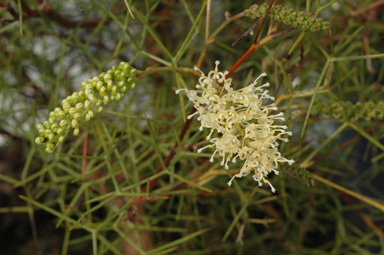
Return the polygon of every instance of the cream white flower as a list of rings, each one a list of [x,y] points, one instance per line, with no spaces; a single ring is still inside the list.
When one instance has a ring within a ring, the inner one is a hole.
[[[228,183],[230,187],[234,178],[240,178],[252,173],[253,179],[261,186],[265,183],[271,187],[272,193],[276,190],[266,178],[269,173],[273,172],[278,175],[278,163],[286,162],[291,165],[295,162],[282,157],[278,149],[280,141],[288,142],[287,138],[282,136],[292,135],[291,132],[286,131],[288,127],[284,125],[275,125],[276,120],[281,122],[285,120],[284,113],[270,114],[278,109],[274,102],[274,97],[270,96],[265,88],[269,87],[269,82],[257,87],[258,80],[267,75],[263,73],[250,85],[235,91],[231,85],[232,79],[225,78],[227,71],[219,73],[218,66],[220,62],[216,61],[216,65],[215,69],[209,72],[207,76],[200,70],[195,68],[202,73],[195,90],[180,89],[175,92],[185,91],[188,98],[194,105],[196,112],[188,116],[189,119],[197,115],[201,124],[200,129],[206,128],[210,129],[210,133],[206,138],[211,144],[199,149],[198,153],[207,148],[216,148],[210,160],[214,161],[214,156],[218,154],[222,159],[221,163],[227,170],[230,162],[235,163],[238,158],[244,162],[240,172],[234,176]],[[210,138],[216,130],[218,137]],[[270,100],[269,104],[265,103]]]

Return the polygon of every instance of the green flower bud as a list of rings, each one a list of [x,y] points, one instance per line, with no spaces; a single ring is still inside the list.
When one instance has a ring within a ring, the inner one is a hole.
[[[44,139],[43,137],[36,137],[35,142],[36,144],[40,144],[43,143]]]
[[[112,80],[108,80],[110,81],[107,81],[107,89],[109,92],[112,88],[113,84]]]
[[[129,65],[128,64],[126,65],[122,65],[121,68],[122,66],[122,70],[124,73],[128,73],[129,69]]]
[[[79,128],[76,128],[73,133],[75,135],[73,136],[78,136],[79,134]]]
[[[104,83],[102,81],[98,81],[96,87],[99,92],[100,90],[103,86]]]
[[[86,100],[84,104],[84,108],[87,110],[89,110],[91,107],[91,102],[88,100]]]
[[[67,114],[63,111],[61,111],[57,114],[57,118],[60,119],[64,119],[66,115]]]
[[[83,108],[83,104],[81,103],[77,103],[75,107],[76,107],[77,111],[82,111]]]
[[[115,76],[119,79],[121,79],[122,76],[120,71],[117,70],[115,73]]]
[[[89,92],[91,93],[86,93],[87,98],[92,101],[93,101],[94,97],[93,93]]]
[[[79,100],[84,101],[85,99],[85,95],[84,91],[80,91],[79,94]]]
[[[71,109],[70,107],[69,113],[73,116],[77,111],[77,109],[73,107]]]
[[[117,86],[113,86],[112,89],[111,93],[114,95],[116,95],[118,87]]]
[[[53,153],[54,151],[54,149],[49,149],[51,148],[46,147],[45,151],[49,153]]]
[[[71,105],[68,103],[64,104],[63,105],[63,109],[65,113],[68,113],[70,108],[71,108]]]
[[[75,119],[73,119],[71,123],[71,127],[74,128],[76,128],[78,123],[79,122]]]
[[[64,127],[68,125],[68,121],[64,119],[65,120],[61,120],[59,125],[62,127]]]
[[[43,125],[41,124],[37,124],[36,128],[38,129],[39,133],[43,133],[45,129]]]
[[[53,143],[48,143],[46,149],[47,152],[52,153],[53,152],[55,148],[55,144]]]
[[[113,101],[121,100],[128,85],[131,89],[135,87],[134,79],[136,78],[136,71],[127,63],[122,62],[117,67],[113,65],[112,69],[82,83],[80,92],[76,92],[62,100],[61,107],[56,107],[49,115],[48,120],[43,123],[36,126],[40,134],[34,141],[39,144],[49,141],[46,145],[46,151],[51,153],[59,143],[63,142],[70,129],[74,129],[73,135],[78,135],[81,121],[87,121],[91,119],[95,116],[95,111],[99,113],[103,110],[103,106]]]
[[[100,107],[98,106],[102,105],[102,100],[100,99],[98,99],[94,105],[96,106],[94,107]]]
[[[81,116],[82,116],[81,113],[78,112],[74,114],[73,117],[75,119],[80,120]]]
[[[124,81],[120,81],[117,83],[117,87],[121,88],[122,87],[124,86],[125,82]]]
[[[111,78],[111,74],[107,73],[109,74],[104,75],[104,79],[106,82],[111,81],[112,77]]]
[[[85,88],[87,84],[87,82],[82,82],[81,85],[81,90],[85,89]]]
[[[51,129],[55,134],[58,128],[58,124],[57,123],[53,123],[55,124],[52,124]]]
[[[79,100],[79,96],[78,92],[74,92],[71,96],[71,98],[75,104],[75,101]]]
[[[104,96],[103,101],[104,106],[105,105],[109,103],[109,97],[108,96]]]
[[[101,87],[101,90],[100,88],[99,92],[101,96],[105,96],[106,94],[106,92],[107,88],[105,87]]]
[[[87,113],[90,118],[93,118],[94,117],[94,113],[93,110],[89,110],[88,113]]]
[[[66,136],[60,136],[58,139],[58,143],[62,143],[64,141],[65,137]]]

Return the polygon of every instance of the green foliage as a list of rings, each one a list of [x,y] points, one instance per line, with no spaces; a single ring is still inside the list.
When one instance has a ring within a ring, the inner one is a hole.
[[[321,30],[329,25],[313,20],[310,27],[294,23],[291,17],[288,25],[306,30],[301,35],[272,19],[285,20],[276,13],[266,19],[256,44],[251,34],[233,49],[231,43],[252,27],[253,21],[245,16],[244,9],[250,9],[254,1],[98,1],[47,1],[19,0],[0,4],[1,15],[0,42],[0,236],[0,254],[342,254],[379,254],[384,252],[383,215],[384,193],[382,189],[384,153],[382,115],[384,65],[382,49],[383,16],[378,15],[383,8],[372,1],[306,1],[288,0],[282,4],[293,8],[295,17],[312,18],[322,17],[330,23],[332,30],[311,33],[318,23]],[[277,190],[273,194],[265,183],[261,187],[251,178],[235,179],[231,188],[226,184],[243,165],[236,161],[228,170],[220,166],[221,156],[215,155],[213,163],[209,161],[214,150],[207,149],[198,154],[198,149],[208,145],[209,130],[199,131],[200,121],[188,118],[192,106],[183,95],[176,95],[175,91],[182,88],[193,90],[201,74],[192,68],[196,65],[205,73],[214,68],[214,62],[219,59],[221,70],[229,70],[240,58],[242,62],[230,74],[234,89],[239,90],[249,84],[264,71],[269,75],[262,80],[270,83],[268,94],[274,97],[279,111],[284,113],[287,130],[293,131],[289,141],[279,145],[280,156],[295,160],[294,167],[281,166],[279,175],[269,174],[268,179]],[[54,130],[37,134],[36,125],[50,118]],[[44,146],[36,145],[35,141],[53,143],[49,148],[56,147],[61,135],[68,134],[53,153],[47,153]],[[115,93],[113,87],[123,80],[127,90]],[[111,70],[112,87],[108,87],[109,78],[104,71]],[[61,120],[67,120],[65,127],[59,132]],[[95,82],[91,77],[100,77],[100,86]],[[315,15],[300,14],[302,9]]]

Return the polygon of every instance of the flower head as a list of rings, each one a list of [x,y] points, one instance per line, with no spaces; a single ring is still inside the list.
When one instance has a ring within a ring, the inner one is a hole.
[[[205,149],[215,147],[215,150],[211,158],[211,162],[216,154],[222,157],[221,165],[228,169],[231,162],[235,163],[237,159],[245,161],[239,173],[235,175],[228,183],[230,187],[234,178],[240,178],[252,173],[253,178],[260,186],[266,183],[271,187],[272,193],[276,190],[266,178],[268,174],[272,172],[279,175],[278,167],[278,163],[286,162],[291,165],[294,161],[283,158],[278,150],[279,140],[286,142],[289,140],[284,136],[293,134],[287,131],[287,126],[275,124],[275,121],[285,121],[283,113],[270,114],[278,109],[274,102],[274,97],[270,96],[265,88],[269,87],[269,82],[258,87],[258,80],[267,75],[263,72],[256,80],[248,86],[235,91],[232,86],[232,80],[226,78],[227,72],[219,72],[218,67],[220,61],[215,61],[216,66],[215,69],[209,72],[207,76],[201,71],[201,76],[195,90],[191,90],[183,89],[176,91],[178,94],[181,90],[185,90],[188,98],[194,105],[196,112],[188,116],[189,119],[198,114],[198,119],[201,123],[200,130],[204,128],[210,129],[210,134],[205,138],[212,143],[199,149],[198,153]],[[219,137],[211,138],[212,134],[216,132]]]
[[[62,107],[56,107],[49,115],[49,119],[42,124],[36,125],[40,135],[34,140],[38,144],[46,144],[46,151],[52,153],[59,144],[63,142],[72,127],[74,129],[73,133],[75,136],[79,135],[80,121],[88,121],[94,117],[96,113],[103,111],[103,106],[111,102],[120,100],[123,96],[127,89],[133,89],[135,86],[136,69],[132,68],[128,63],[122,62],[117,66],[113,66],[112,69],[93,78],[86,81],[81,84],[81,91],[76,92],[61,101]]]

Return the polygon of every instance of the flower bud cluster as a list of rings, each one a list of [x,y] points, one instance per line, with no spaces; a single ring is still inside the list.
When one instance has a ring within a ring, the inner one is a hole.
[[[61,107],[56,107],[54,111],[50,112],[48,120],[42,124],[38,124],[37,127],[39,134],[35,141],[38,144],[46,144],[46,151],[50,153],[54,151],[58,144],[62,143],[72,127],[74,136],[79,135],[80,121],[88,121],[94,117],[96,113],[100,113],[104,106],[114,101],[120,100],[128,89],[132,89],[135,87],[136,69],[132,68],[127,62],[122,62],[117,66],[113,66],[112,69],[82,83],[80,91],[74,93],[61,101]]]
[[[317,18],[310,13],[302,11],[298,12],[291,8],[285,6],[279,5],[274,5],[270,10],[269,15],[271,18],[288,25],[308,31],[314,32],[319,31],[324,31],[329,29],[330,23],[326,21],[321,18]],[[253,19],[263,17],[268,9],[268,5],[269,4],[265,3],[260,5],[254,4],[248,9],[244,11],[245,15]]]
[[[331,116],[337,119],[342,119],[346,117],[355,121],[359,120],[359,119],[363,118],[368,121],[375,120],[380,120],[384,118],[384,101],[380,101],[377,103],[371,101],[365,102],[361,102],[353,103],[349,101],[336,101],[334,102],[327,102],[315,103],[313,109],[311,113],[313,115],[320,115]]]
[[[256,86],[259,79],[267,74],[261,74],[253,83],[246,87],[235,91],[231,85],[232,79],[226,79],[227,72],[218,72],[219,61],[215,61],[216,68],[208,73],[207,77],[199,70],[202,74],[197,85],[195,90],[179,89],[176,93],[184,90],[196,109],[196,112],[188,116],[189,119],[198,114],[198,119],[201,123],[200,130],[204,128],[210,129],[210,133],[206,138],[211,144],[199,149],[198,153],[207,148],[215,148],[211,160],[212,163],[216,154],[222,157],[221,165],[228,169],[228,163],[235,163],[237,159],[245,161],[239,173],[235,175],[228,183],[229,187],[235,177],[240,178],[251,173],[253,174],[253,178],[261,187],[264,182],[270,185],[272,192],[275,192],[275,189],[266,178],[268,174],[272,172],[279,175],[278,167],[278,163],[287,162],[290,166],[294,161],[282,157],[278,150],[279,141],[289,141],[284,136],[293,134],[287,131],[287,126],[274,124],[276,120],[281,122],[285,120],[283,113],[270,114],[278,109],[274,103],[264,104],[269,101],[274,101],[274,97],[270,96],[265,88],[269,86],[269,82],[260,86]],[[218,137],[210,138],[216,130]]]

